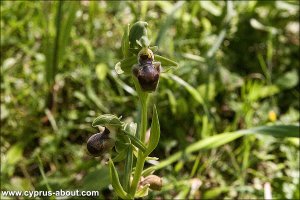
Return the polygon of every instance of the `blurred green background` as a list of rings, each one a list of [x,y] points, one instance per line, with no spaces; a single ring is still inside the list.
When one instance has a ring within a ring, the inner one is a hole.
[[[109,186],[108,170],[102,158],[94,158],[88,155],[85,145],[89,136],[98,131],[90,126],[94,118],[100,114],[113,113],[129,121],[137,121],[138,99],[129,76],[117,76],[113,66],[122,58],[121,39],[125,26],[140,20],[148,21],[151,44],[159,47],[158,54],[176,60],[180,67],[172,72],[163,74],[157,91],[152,95],[151,102],[157,104],[161,127],[161,139],[159,145],[152,155],[163,160],[194,142],[221,133],[270,124],[298,124],[299,116],[299,1],[244,1],[236,2],[214,1],[144,1],[140,2],[128,1],[74,1],[54,2],[1,1],[1,190],[101,190],[101,198],[115,198],[114,194]],[[163,199],[236,198],[241,199],[264,198],[264,184],[271,184],[273,198],[283,199],[288,198],[299,199],[299,138],[278,139],[268,136],[252,135],[221,146],[182,157],[178,162],[156,172],[163,177],[164,186],[161,192],[150,192],[149,198]],[[118,166],[122,172],[122,162]]]

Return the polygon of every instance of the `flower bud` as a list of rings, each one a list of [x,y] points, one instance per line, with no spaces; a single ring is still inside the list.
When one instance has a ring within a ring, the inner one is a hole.
[[[144,186],[148,184],[150,185],[149,188],[153,190],[157,190],[157,191],[161,190],[162,186],[162,178],[159,177],[155,175],[150,175],[146,177],[139,183],[140,186]]]
[[[111,150],[115,143],[114,138],[113,140],[110,136],[110,132],[105,126],[105,128],[102,132],[98,133],[95,134],[90,137],[87,142],[87,149],[90,154],[95,157],[98,157],[102,155],[102,154]]]

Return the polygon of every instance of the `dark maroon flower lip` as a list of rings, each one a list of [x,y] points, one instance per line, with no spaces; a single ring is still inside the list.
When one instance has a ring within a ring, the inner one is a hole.
[[[160,63],[158,62],[154,62],[154,55],[151,49],[147,48],[142,48],[138,54],[138,64],[134,66],[132,71],[134,76],[137,78],[140,86],[143,91],[151,92],[156,90],[159,81],[160,71]]]
[[[142,65],[138,65],[135,69],[134,67],[133,73],[136,77],[138,80],[141,87],[143,91],[155,91],[157,87],[159,79],[160,74],[158,70],[152,65],[152,61],[151,64],[149,63]]]
[[[108,152],[114,145],[114,141],[111,137],[110,139],[110,131],[105,127],[104,131],[100,133],[97,133],[93,135],[88,139],[87,144],[87,149],[90,154],[95,157],[96,157],[100,156],[106,152]]]

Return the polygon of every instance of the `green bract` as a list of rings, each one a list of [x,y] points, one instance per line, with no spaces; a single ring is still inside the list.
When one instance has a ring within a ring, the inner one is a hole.
[[[146,153],[146,155],[148,155],[155,149],[158,144],[160,136],[160,128],[159,121],[156,108],[154,105],[153,110],[153,120],[152,120],[150,136],[148,147]]]
[[[128,199],[129,197],[128,195],[124,190],[121,184],[120,183],[119,177],[114,165],[112,161],[113,160],[109,160],[110,174],[111,182],[113,187],[118,195],[119,196],[123,199]]]

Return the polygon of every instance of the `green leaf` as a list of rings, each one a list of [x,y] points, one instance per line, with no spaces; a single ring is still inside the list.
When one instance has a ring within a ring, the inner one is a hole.
[[[252,128],[247,130],[243,130],[239,131],[245,134],[256,134],[269,135],[275,137],[283,138],[288,137],[300,138],[299,130],[299,126],[293,125],[274,125],[270,126],[263,126]]]
[[[103,114],[105,115],[101,115],[94,120],[92,124],[93,127],[100,126],[105,126],[109,125],[114,126],[118,126],[118,127],[122,125],[122,123],[118,117],[114,115],[110,114]]]
[[[148,155],[155,149],[158,144],[160,136],[160,126],[157,112],[156,107],[154,104],[153,109],[153,117],[151,127],[149,143],[146,153],[146,155]]]
[[[137,63],[137,57],[135,56],[131,56],[131,57],[123,59],[122,61],[118,62],[115,66],[115,70],[117,74],[123,74],[121,73],[130,74],[132,69],[133,65]]]
[[[113,163],[111,159],[109,160],[110,176],[112,185],[118,196],[122,198],[123,199],[128,199],[128,195],[124,190],[120,183],[118,174]]]

